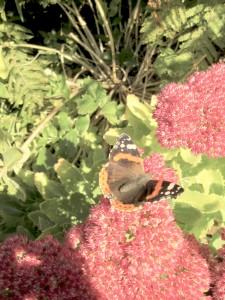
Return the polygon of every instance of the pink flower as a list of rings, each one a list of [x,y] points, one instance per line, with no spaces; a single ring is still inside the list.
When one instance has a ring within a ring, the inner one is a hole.
[[[217,258],[211,258],[209,261],[211,273],[212,282],[213,286],[213,299],[218,300],[224,300],[225,298],[225,245],[223,245],[221,249],[219,249],[217,254]],[[224,241],[225,239],[225,229],[224,227],[221,231],[221,236]]]
[[[203,292],[209,290],[209,273],[207,264],[200,254],[197,242],[192,237],[184,237],[181,231],[175,224],[172,212],[167,202],[163,201],[152,204],[148,203],[141,209],[129,213],[125,213],[114,209],[110,205],[108,199],[102,199],[99,205],[93,208],[89,217],[83,225],[77,229],[73,228],[69,233],[66,242],[68,247],[75,248],[79,239],[79,252],[85,260],[84,265],[86,272],[89,277],[90,283],[97,291],[99,300],[107,299],[122,300],[132,299],[139,300],[147,299],[176,300],[197,300],[205,298]]]
[[[146,157],[144,160],[144,168],[146,173],[148,173],[152,174],[152,179],[163,179],[170,182],[178,182],[178,176],[175,174],[173,169],[171,168],[167,168],[164,160],[163,155],[157,153],[153,153],[150,157]]]
[[[0,245],[0,264],[1,268],[0,275],[0,291],[1,299],[32,300],[44,299],[49,300],[55,300],[96,299],[94,291],[89,284],[85,275],[82,269],[82,262],[81,258],[76,251],[72,251],[62,245],[50,235],[39,241],[30,241],[25,237],[16,235],[8,238]]]
[[[154,112],[153,117],[158,121],[157,137],[159,142],[163,147],[172,148],[182,146],[186,148],[190,148],[195,154],[205,153],[210,157],[216,157],[225,156],[225,87],[224,83],[225,79],[225,64],[220,63],[213,66],[205,72],[197,72],[188,79],[186,83],[182,84],[171,83],[166,86],[158,97],[158,103]]]

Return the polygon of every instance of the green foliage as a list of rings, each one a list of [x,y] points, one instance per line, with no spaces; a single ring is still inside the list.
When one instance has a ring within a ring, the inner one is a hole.
[[[26,48],[19,47],[21,43],[27,44],[27,39],[31,39],[31,32],[25,28],[16,24],[2,23],[0,26],[1,32],[0,36],[2,44],[0,51],[0,95],[2,99],[1,104],[1,112],[2,114],[0,124],[2,129],[12,133],[14,137],[14,143],[17,138],[20,144],[22,139],[41,121],[40,117],[43,113],[42,118],[47,115],[48,111],[56,105],[59,98],[67,98],[69,95],[69,90],[63,77],[57,74],[50,69],[50,65],[53,60],[53,56],[48,54],[43,55],[39,51],[35,56],[30,47]]]
[[[219,53],[218,49],[223,50],[225,46],[224,25],[222,18],[225,12],[224,1],[196,1],[192,7],[188,7],[185,1],[172,1],[170,4],[162,2],[162,6],[151,10],[150,16],[145,18],[141,31],[143,34],[143,43],[155,47],[160,48],[159,54],[154,63],[154,68],[157,74],[163,79],[169,81],[174,80],[178,81],[184,79],[197,69],[205,69],[211,64],[219,59]]]
[[[34,237],[51,233],[61,239],[65,230],[70,226],[81,223],[88,216],[90,207],[96,202],[100,194],[98,183],[98,173],[106,157],[105,152],[102,148],[102,135],[98,136],[98,132],[103,131],[106,125],[106,121],[121,124],[120,118],[124,112],[124,105],[120,105],[120,113],[114,114],[116,105],[110,106],[111,101],[100,84],[88,78],[80,82],[80,91],[62,106],[60,111],[45,124],[46,115],[38,115],[34,105],[32,117],[44,118],[38,127],[41,125],[41,135],[38,131],[32,140],[29,136],[23,145],[13,130],[8,134],[2,129],[0,137],[0,151],[2,155],[0,175],[2,195],[7,195],[7,199],[1,204],[2,232],[3,238],[8,232],[8,228],[12,232],[16,231]],[[15,123],[19,122],[21,118],[16,115],[17,119]],[[62,92],[65,85],[61,85]],[[88,108],[85,114],[85,107]]]
[[[224,158],[218,159],[209,158],[203,155],[199,155],[192,161],[189,159],[191,154],[186,152],[186,154],[182,150],[182,155],[179,155],[178,159],[182,164],[182,170],[183,184],[185,192],[176,202],[174,211],[178,223],[184,231],[187,231],[194,234],[203,241],[208,233],[214,225],[215,223],[218,224],[217,229],[224,225],[225,218],[224,193],[224,182],[225,174],[221,167],[224,162]],[[186,155],[190,156],[187,159]],[[214,239],[210,242],[213,243]]]

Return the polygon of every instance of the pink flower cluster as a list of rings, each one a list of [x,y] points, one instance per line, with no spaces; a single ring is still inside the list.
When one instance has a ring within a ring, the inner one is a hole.
[[[77,251],[72,251],[66,247],[61,245],[58,241],[51,236],[47,236],[43,240],[35,241],[30,241],[25,237],[17,235],[7,238],[0,246],[0,299],[15,300],[39,300],[43,299],[50,300],[74,300],[89,299],[94,300],[96,299],[94,291],[91,287],[82,269],[82,260]]]
[[[99,294],[98,299],[103,300],[111,299],[118,300],[125,300],[130,299],[141,300],[145,299],[152,300],[158,299],[165,300],[179,300],[184,299],[194,300],[204,299],[203,292],[209,290],[209,273],[207,264],[200,254],[197,242],[189,237],[184,237],[181,231],[175,224],[172,212],[167,202],[161,202],[150,204],[146,204],[143,209],[138,210],[128,213],[121,212],[112,208],[107,199],[102,199],[100,204],[93,209],[89,217],[84,224],[74,228],[68,233],[66,244],[71,248],[76,248],[79,243],[79,252],[85,259],[85,268],[91,284],[96,289]]]
[[[197,300],[207,298],[203,293],[209,289],[209,272],[207,263],[201,254],[197,242],[190,236],[183,236],[182,232],[175,224],[172,212],[167,202],[148,203],[141,209],[127,213],[114,209],[110,204],[108,199],[102,199],[100,203],[93,208],[89,217],[83,224],[74,227],[68,232],[64,245],[60,245],[58,241],[50,236],[38,241],[30,241],[26,238],[21,236],[11,236],[0,245],[0,298],[9,300],[13,299],[22,300],[61,300],[65,299],[70,300],[112,300],[141,300],[145,299],[152,300],[158,299],[165,300]],[[177,179],[172,170],[165,167],[162,157],[155,154],[149,158],[145,158],[144,163],[146,172],[151,172],[154,166],[155,178],[165,178],[171,182]]]
[[[60,245],[58,241],[50,236],[38,241],[28,241],[27,237],[17,236],[8,237],[0,246],[0,291],[1,299],[34,300],[61,300],[65,299],[72,300],[80,299],[107,300],[111,299],[120,300],[132,299],[191,300],[207,299],[202,292],[209,290],[209,273],[207,263],[200,254],[197,242],[190,236],[184,237],[181,231],[175,224],[171,209],[165,201],[145,205],[143,209],[127,213],[115,210],[111,207],[107,199],[102,199],[101,203],[93,208],[91,214],[84,224],[76,226],[69,231],[64,245]]]
[[[178,181],[178,176],[174,173],[174,169],[166,167],[163,155],[156,153],[154,153],[150,156],[145,158],[144,161],[144,168],[146,173],[152,174],[152,179],[163,179],[168,181],[177,183]]]
[[[218,300],[224,300],[225,298],[225,245],[223,245],[221,249],[219,249],[217,254],[217,258],[208,257],[208,259],[210,266],[211,274],[213,289],[212,288],[213,294],[213,299]],[[221,236],[224,241],[225,239],[225,229],[224,227],[221,231]]]
[[[166,85],[162,92],[158,97],[158,103],[154,112],[153,117],[158,121],[157,137],[160,144],[164,147],[169,148],[173,148],[181,146],[191,149],[193,153],[198,154],[204,153],[211,157],[218,157],[225,156],[225,87],[224,83],[225,79],[225,63],[213,65],[210,69],[205,72],[197,72],[188,79],[186,83],[182,84],[173,83]]]

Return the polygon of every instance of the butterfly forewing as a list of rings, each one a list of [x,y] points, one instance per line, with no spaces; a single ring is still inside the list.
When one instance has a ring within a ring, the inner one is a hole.
[[[134,144],[129,136],[123,133],[124,134],[121,134],[112,150],[111,151],[109,155],[109,160],[113,160],[118,159],[124,157],[131,157],[132,159],[132,160],[136,158],[140,158],[140,154],[136,145]]]

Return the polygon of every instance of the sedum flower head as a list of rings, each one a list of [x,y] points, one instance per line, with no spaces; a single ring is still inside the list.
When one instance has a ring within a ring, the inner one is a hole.
[[[174,169],[166,167],[163,155],[156,153],[154,153],[150,156],[145,158],[143,162],[144,164],[144,168],[146,173],[152,174],[152,179],[163,179],[170,182],[178,182],[178,176],[175,174]]]
[[[37,300],[41,299],[50,300],[63,300],[98,299],[94,296],[94,292],[90,287],[82,269],[81,259],[76,251],[72,251],[59,243],[56,239],[49,235],[42,240],[29,242],[27,238],[22,236],[17,235],[7,238],[0,246],[0,264],[1,268],[0,275],[0,299],[14,300]]]
[[[186,83],[182,84],[173,83],[166,85],[162,92],[158,97],[158,103],[154,112],[153,117],[158,121],[157,137],[159,142],[163,147],[172,148],[181,146],[191,149],[193,153],[198,154],[204,153],[211,157],[216,157],[225,156],[225,87],[224,83],[225,79],[225,64],[220,63],[213,66],[205,72],[197,72],[188,79]]]
[[[211,273],[212,282],[213,286],[213,299],[218,300],[224,300],[225,298],[225,245],[223,245],[221,249],[219,249],[217,254],[217,258],[210,258],[209,261]],[[225,229],[224,227],[221,231],[221,236],[224,241],[225,239]]]
[[[198,245],[194,239],[189,237],[184,237],[181,231],[175,224],[172,212],[167,202],[163,201],[151,204],[146,204],[142,209],[127,213],[116,210],[111,207],[108,199],[102,199],[99,205],[95,206],[86,222],[81,226],[72,228],[67,237],[66,243],[69,247],[76,248],[79,242],[79,254],[85,258],[84,265],[91,284],[97,290],[99,300],[107,299],[122,300],[132,299],[139,300],[147,299],[149,300],[162,299],[179,300],[184,299],[197,300],[204,299],[203,292],[208,290],[209,286],[209,274],[207,264],[200,254]]]

